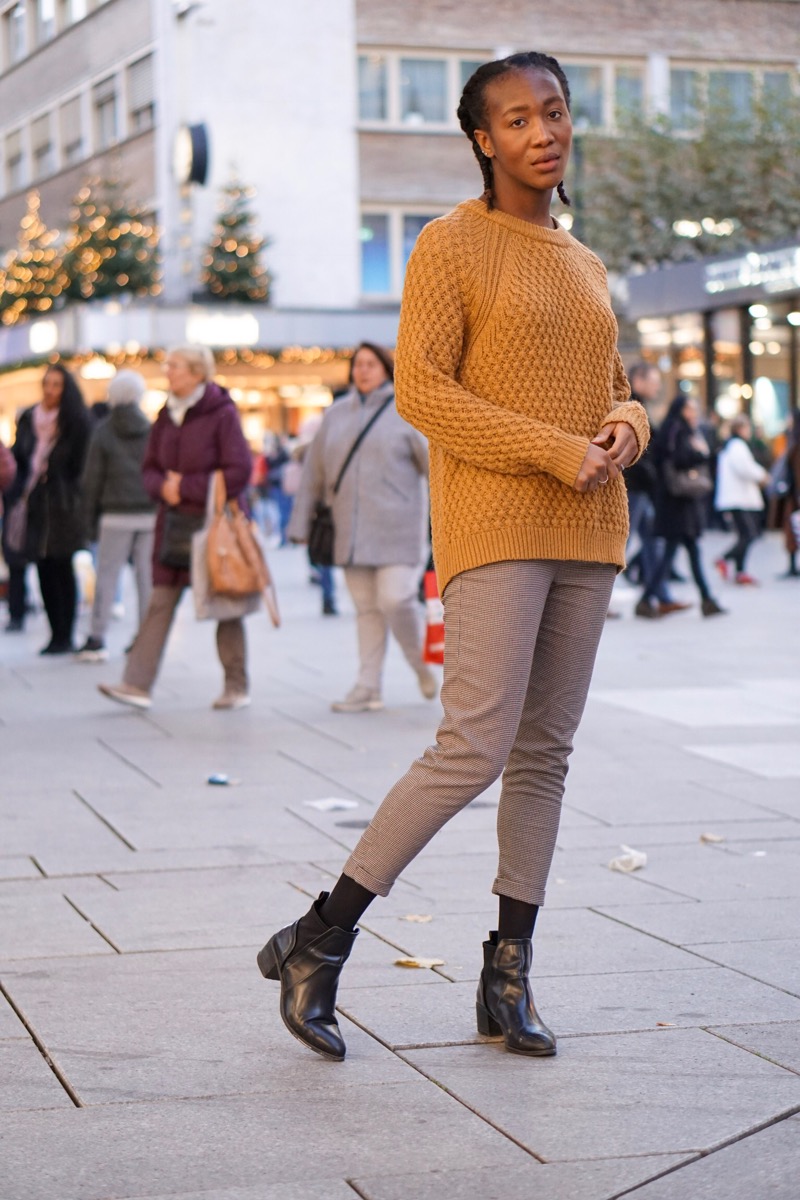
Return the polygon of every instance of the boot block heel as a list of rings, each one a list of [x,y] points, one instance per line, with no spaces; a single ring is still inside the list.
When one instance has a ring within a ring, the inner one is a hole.
[[[483,1036],[489,1036],[494,1037],[499,1036],[503,1033],[501,1027],[488,1011],[481,1003],[476,1004],[477,1026],[478,1032]]]
[[[272,940],[269,941],[257,955],[257,963],[263,977],[267,979],[278,980],[280,979],[277,960],[273,946]]]

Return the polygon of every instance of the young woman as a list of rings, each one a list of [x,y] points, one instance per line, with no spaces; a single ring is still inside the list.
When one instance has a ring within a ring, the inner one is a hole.
[[[550,217],[552,192],[561,194],[571,143],[568,82],[556,59],[529,52],[484,65],[467,81],[458,116],[481,167],[486,191],[424,228],[408,265],[397,352],[397,403],[400,413],[429,438],[434,557],[445,608],[444,717],[435,742],[391,789],[329,895],[323,893],[304,917],[273,936],[257,957],[263,975],[281,981],[281,1014],[291,1033],[316,1052],[339,1061],[346,1051],[333,1011],[339,974],[356,938],[356,923],[376,894],[386,896],[396,878],[445,822],[504,774],[498,817],[499,867],[493,890],[499,897],[499,927],[485,943],[476,1010],[480,1033],[503,1034],[508,1050],[535,1056],[555,1053],[555,1038],[536,1013],[530,983],[531,939],[554,848],[568,758],[584,705],[615,574],[622,567],[629,520],[622,471],[643,453],[649,434],[644,408],[632,401],[616,347],[617,330],[601,262]]]
[[[243,434],[236,406],[226,390],[213,382],[214,359],[210,350],[200,346],[182,346],[170,351],[165,364],[170,393],[151,430],[142,468],[145,492],[158,504],[153,553],[153,588],[149,605],[129,654],[121,684],[98,686],[101,693],[113,700],[142,710],[151,707],[151,695],[177,607],[189,582],[189,540],[192,524],[199,528],[205,511],[210,475],[219,468],[224,473],[228,497],[240,497],[247,485],[252,469],[251,453]],[[217,650],[224,672],[224,689],[212,706],[216,709],[241,709],[250,703],[243,620],[220,620],[217,626]],[[176,536],[170,546],[170,524]]]
[[[745,571],[746,558],[750,548],[761,533],[761,518],[765,505],[762,487],[769,482],[769,473],[756,460],[750,447],[753,429],[749,416],[741,414],[732,420],[730,437],[719,456],[717,474],[715,503],[716,511],[728,514],[736,534],[736,542],[714,563],[723,579],[729,579],[728,563],[733,563],[735,571],[735,583],[742,585],[753,585],[757,581]]]
[[[344,568],[345,581],[356,609],[359,664],[357,680],[347,696],[331,704],[334,712],[358,713],[383,709],[382,678],[390,631],[394,635],[426,698],[433,699],[439,691],[435,675],[422,661],[423,631],[417,592],[425,555],[427,512],[425,480],[428,469],[428,450],[424,438],[399,415],[394,404],[394,365],[389,353],[377,345],[361,344],[353,355],[350,376],[352,390],[329,409],[303,463],[303,474],[289,529],[290,538],[307,542],[316,504],[321,501],[333,507],[335,533],[335,563]],[[336,495],[333,490],[342,467],[360,433],[372,419],[376,418],[348,466]]]
[[[79,386],[70,372],[59,362],[48,367],[42,381],[42,401],[20,414],[14,449],[18,469],[15,484],[6,501],[7,523],[4,540],[12,568],[16,568],[21,590],[21,611],[15,611],[19,629],[24,618],[24,564],[36,561],[41,595],[51,630],[51,639],[40,653],[50,655],[71,653],[77,602],[77,585],[71,558],[84,545],[81,479],[90,433],[90,421]]]
[[[687,395],[679,395],[672,402],[656,439],[656,454],[659,467],[659,479],[656,494],[655,535],[664,540],[663,550],[653,569],[637,608],[654,605],[664,584],[669,578],[677,549],[682,545],[687,552],[693,577],[700,596],[702,613],[705,618],[725,613],[711,593],[703,569],[699,545],[705,522],[705,500],[673,494],[668,489],[665,476],[669,465],[678,471],[705,469],[710,476],[711,449],[699,428],[700,413],[697,401]]]

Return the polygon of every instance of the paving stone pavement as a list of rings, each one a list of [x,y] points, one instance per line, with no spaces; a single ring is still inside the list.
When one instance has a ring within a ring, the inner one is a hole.
[[[331,1065],[288,1037],[277,1012],[277,985],[262,981],[253,958],[266,937],[330,884],[386,789],[433,736],[440,707],[424,701],[397,650],[390,651],[383,713],[335,715],[328,706],[353,683],[355,625],[345,596],[340,618],[324,619],[300,549],[272,552],[285,623],[276,633],[262,615],[248,621],[254,704],[236,714],[210,711],[220,685],[211,626],[197,625],[185,600],[149,714],[109,705],[96,691],[97,681],[118,679],[131,621],[112,627],[112,662],[98,666],[37,657],[46,632],[40,615],[23,635],[0,636],[0,1200],[583,1200],[797,1200],[800,1171],[800,584],[776,581],[782,550],[772,537],[755,547],[751,569],[765,581],[760,589],[719,589],[730,616],[703,622],[696,608],[656,623],[634,619],[635,592],[619,583],[587,710],[576,744],[547,901],[537,927],[534,976],[538,1007],[560,1037],[557,1058],[529,1061],[476,1034],[473,1001],[483,939],[493,924],[497,784],[463,811],[411,865],[390,896],[369,909],[338,998],[348,1060]],[[647,866],[631,876],[608,870],[623,844],[647,852]],[[395,960],[410,955],[444,960],[435,969],[403,969]],[[313,804],[326,798],[349,802],[326,812]],[[207,778],[221,771],[232,785],[209,786]],[[710,535],[705,553],[712,558],[721,535]]]

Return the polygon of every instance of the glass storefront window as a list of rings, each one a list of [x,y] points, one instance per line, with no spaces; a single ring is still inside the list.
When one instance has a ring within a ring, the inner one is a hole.
[[[754,424],[762,429],[767,438],[773,439],[783,432],[788,423],[791,406],[791,328],[787,319],[790,308],[788,302],[750,305],[750,350],[753,357],[753,386],[752,413]]]
[[[391,264],[389,230],[389,219],[387,214],[363,214],[360,233],[361,243],[361,291],[365,296],[388,295],[391,291]]]
[[[385,56],[377,54],[359,55],[358,62],[359,115],[361,120],[386,120],[388,115],[387,106],[387,65]]]
[[[401,101],[401,119],[405,124],[445,123],[447,119],[447,64],[444,60],[401,58],[400,63]]]

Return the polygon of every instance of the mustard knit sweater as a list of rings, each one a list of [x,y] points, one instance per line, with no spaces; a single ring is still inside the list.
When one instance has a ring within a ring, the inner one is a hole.
[[[640,455],[649,441],[649,426],[643,406],[633,401],[616,346],[617,324],[609,301],[605,269],[599,259],[561,227],[545,228],[488,208],[482,200],[470,200],[423,228],[407,267],[396,356],[396,403],[401,415],[429,438],[433,547],[440,590],[458,573],[494,561],[532,559],[578,560],[623,565],[629,518],[623,478],[583,495],[572,488],[592,438],[609,422],[624,421],[635,430]]]

